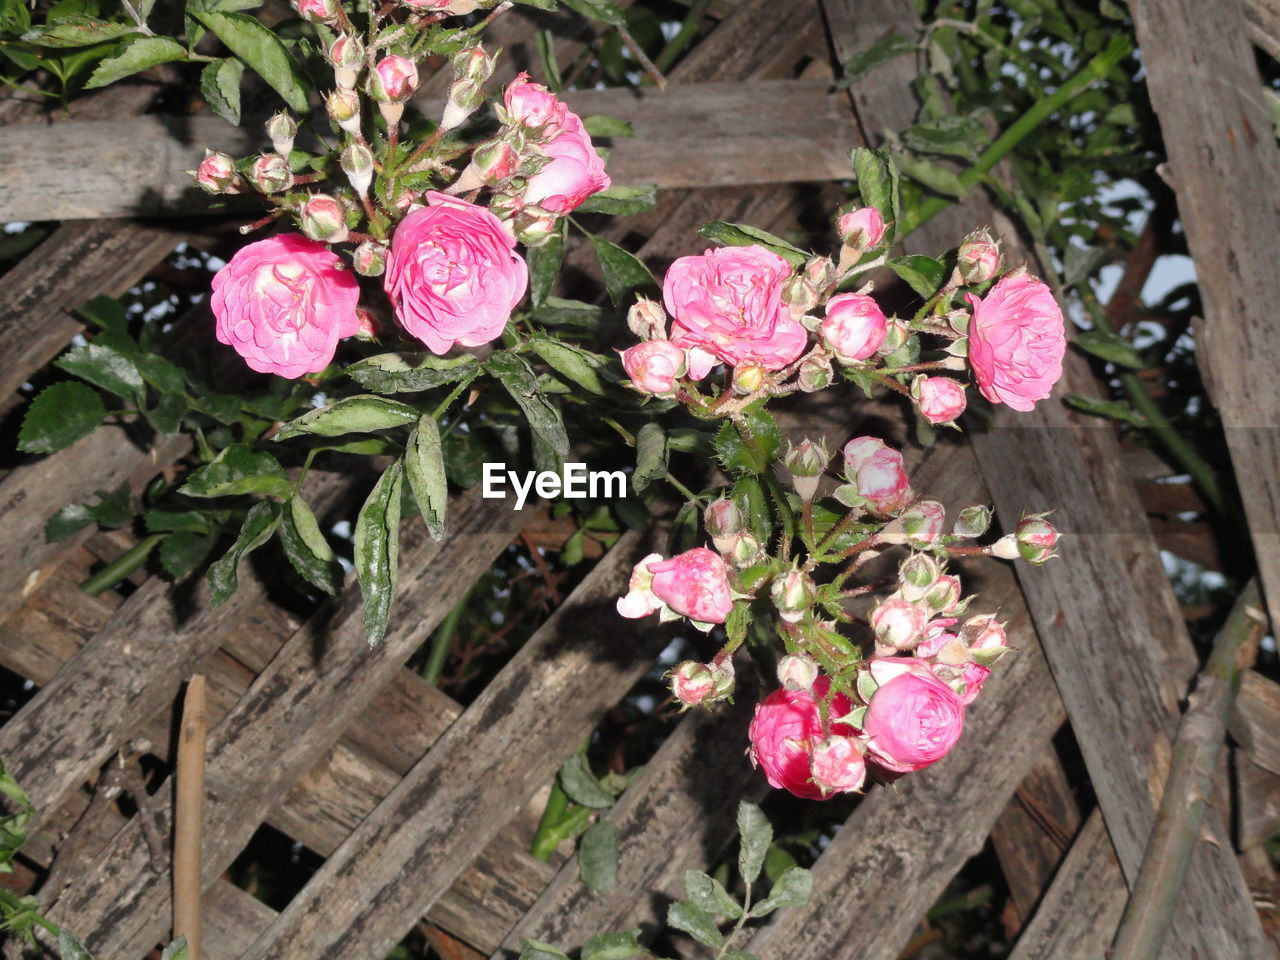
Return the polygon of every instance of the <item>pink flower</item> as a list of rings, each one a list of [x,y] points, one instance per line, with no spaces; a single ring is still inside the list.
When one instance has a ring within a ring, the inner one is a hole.
[[[359,328],[356,306],[360,292],[354,275],[341,267],[341,259],[324,245],[297,234],[283,234],[243,246],[213,278],[211,306],[216,320],[217,340],[233,347],[253,370],[293,379],[323,369],[332,361],[338,340],[354,335]]]
[[[819,328],[823,340],[842,362],[849,363],[864,360],[874,355],[883,343],[886,335],[887,321],[879,306],[873,298],[862,294],[850,293],[832,297],[826,305],[826,316]]]
[[[853,737],[834,735],[818,743],[813,751],[811,761],[811,779],[823,795],[839,792],[853,792],[859,790],[865,781],[866,773],[865,749],[860,742]]]
[[[759,245],[710,249],[700,256],[683,257],[673,262],[664,279],[664,305],[674,319],[672,340],[680,346],[703,348],[731,366],[752,362],[770,371],[782,369],[802,354],[807,344],[807,330],[791,317],[781,300],[781,289],[791,272],[786,260]]]
[[[421,340],[433,352],[442,356],[456,344],[475,346],[495,340],[502,332],[513,309],[523,296],[528,284],[528,269],[523,259],[514,252],[515,241],[498,218],[481,206],[431,190],[424,196],[427,206],[409,213],[397,227],[387,259],[383,285],[399,319],[409,333]]]
[[[239,177],[232,158],[221,152],[207,151],[205,156],[195,171],[196,184],[207,192],[213,194],[233,192]]]
[[[880,513],[891,514],[903,509],[914,496],[909,484],[902,456],[899,452],[886,447],[868,457],[857,470],[854,481],[859,495],[869,502],[872,507]]]
[[[989,232],[984,229],[970,234],[960,246],[957,255],[958,267],[966,283],[979,284],[991,279],[999,271],[1001,259],[998,245]]]
[[[806,799],[825,799],[823,791],[813,780],[811,761],[814,749],[826,736],[822,728],[818,700],[827,694],[830,684],[828,676],[818,676],[811,691],[778,689],[757,705],[749,730],[751,744],[749,754],[753,764],[762,768],[770,785]],[[836,695],[831,702],[831,735],[851,736],[855,732],[848,725],[835,721],[849,712],[853,705],[845,695]]]
[[[877,639],[883,644],[896,648],[904,648],[912,646],[923,630],[928,620],[928,612],[921,607],[898,597],[890,597],[878,604],[871,614],[870,623]]]
[[[400,103],[408,99],[417,87],[419,82],[418,70],[413,61],[398,55],[387,55],[378,61],[370,75],[369,81],[371,94],[375,100],[382,102]]]
[[[876,658],[867,665],[873,677],[880,685],[871,697],[862,725],[872,759],[887,770],[901,772],[917,770],[936,762],[955,745],[963,729],[964,705],[954,691],[931,672],[927,664],[915,658]]]
[[[725,565],[718,553],[703,547],[698,547],[680,554],[670,559],[648,565],[648,571],[654,575],[651,588],[654,595],[676,613],[702,623],[723,623],[732,609],[733,603]]]
[[[616,609],[620,616],[630,619],[641,619],[663,608],[663,602],[652,593],[653,574],[648,570],[650,564],[662,561],[662,555],[655,553],[644,557],[634,566],[629,580],[628,593],[616,601]]]
[[[857,471],[871,456],[887,448],[883,441],[873,437],[866,436],[853,438],[845,444],[842,450],[845,466],[845,472],[851,480]]]
[[[504,106],[509,120],[535,130],[550,126],[557,128],[563,124],[565,116],[570,113],[566,105],[544,86],[532,81],[527,73],[520,73],[504,90]]]
[[[953,423],[965,410],[967,402],[964,386],[949,377],[925,377],[918,381],[918,405],[921,415],[932,424]]]
[[[591,195],[609,188],[612,182],[605,170],[604,162],[595,149],[578,115],[566,110],[558,133],[540,149],[551,160],[530,177],[522,196],[523,202],[537,205],[553,213],[566,214],[577,208]]]
[[[990,668],[976,663],[965,663],[959,668],[960,678],[964,685],[964,690],[959,695],[960,704],[966,706],[973,702],[979,694],[982,686],[991,673]]]
[[[294,0],[294,7],[302,18],[309,21],[328,22],[337,18],[337,0]]]
[[[675,392],[676,379],[684,374],[686,367],[685,351],[668,340],[648,340],[640,343],[622,352],[621,357],[624,369],[632,382],[632,386],[640,392],[657,396],[668,396]]]
[[[907,510],[901,514],[902,527],[907,541],[916,547],[927,548],[933,546],[942,534],[945,521],[945,508],[939,501],[923,499],[915,503]]]
[[[1020,520],[1015,530],[1015,538],[1022,558],[1035,565],[1040,565],[1057,555],[1052,551],[1060,537],[1060,533],[1053,524],[1044,519],[1047,514],[1031,514]]]
[[[707,665],[693,661],[685,661],[678,665],[670,674],[671,687],[673,696],[685,706],[697,706],[713,694],[716,686],[715,678],[711,670]]]
[[[1006,404],[1017,411],[1030,411],[1036,402],[1048,397],[1062,373],[1062,362],[1066,347],[1063,315],[1048,286],[1033,276],[1004,277],[981,299],[971,294],[966,296],[974,312],[969,331],[969,361],[980,391],[990,402]]]
[[[873,207],[862,207],[844,214],[838,218],[837,227],[844,244],[861,249],[871,248],[879,244],[885,232],[885,224],[882,215],[878,209]]]
[[[969,652],[976,662],[985,665],[989,664],[1000,658],[1008,650],[1006,629],[992,614],[974,616],[966,621],[961,630],[961,636],[968,645]]]

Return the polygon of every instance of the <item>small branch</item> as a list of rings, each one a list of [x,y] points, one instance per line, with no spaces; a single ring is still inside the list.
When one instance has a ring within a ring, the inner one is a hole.
[[[196,674],[189,681],[184,701],[176,770],[175,827],[173,874],[173,934],[187,940],[189,960],[200,960],[201,936],[201,903],[202,885],[201,854],[204,808],[207,726],[205,677]]]
[[[93,596],[99,595],[130,576],[144,564],[149,554],[164,538],[164,534],[153,534],[146,537],[115,560],[80,584],[80,589]]]
[[[615,29],[639,64],[654,82],[660,91],[665,91],[667,81],[660,70],[650,59],[625,26],[617,26]]]

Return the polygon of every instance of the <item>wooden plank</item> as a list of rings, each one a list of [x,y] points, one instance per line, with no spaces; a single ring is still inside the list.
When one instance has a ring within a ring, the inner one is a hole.
[[[1274,242],[1280,232],[1280,158],[1253,53],[1241,0],[1227,0],[1207,6],[1182,0],[1139,0],[1131,5],[1153,107],[1157,113],[1176,188],[1179,215],[1195,265],[1206,320],[1197,345],[1197,360],[1207,375],[1210,397],[1219,411],[1249,526],[1264,591],[1274,622],[1280,622],[1280,404],[1280,320],[1273,306],[1280,300],[1280,273],[1274,258]]]
[[[1248,752],[1237,751],[1234,760],[1234,775],[1237,804],[1236,827],[1238,848],[1244,851],[1262,847],[1280,831],[1280,775],[1251,761]]]
[[[382,645],[370,650],[363,640],[359,592],[351,583],[332,607],[321,610],[300,628],[211,735],[207,773],[206,841],[203,855],[206,887],[215,881],[240,852],[256,828],[302,776],[322,758],[346,729],[396,674],[405,661],[517,531],[528,511],[514,512],[504,503],[482,500],[476,490],[451,503],[449,533],[441,545],[429,540],[421,524],[408,524],[402,532],[400,583],[392,624]],[[50,911],[52,918],[73,918],[91,951],[102,960],[137,956],[163,938],[169,909],[169,876],[152,872],[146,843],[136,818],[118,833],[100,859],[63,894]]]
[[[614,139],[608,169],[617,183],[655,183],[664,188],[838,179],[848,175],[847,155],[853,144],[837,98],[823,82],[781,80],[750,87],[738,83],[670,86],[665,94],[649,87],[641,91],[586,91],[564,95],[570,106],[583,114],[607,113],[633,123],[636,137]],[[211,117],[185,118],[176,130],[174,120],[153,115],[128,121],[70,122],[43,129],[15,128],[0,140],[0,168],[11,171],[0,185],[0,219],[89,218],[205,212],[209,205],[184,172],[197,165],[207,145],[239,156],[257,147],[258,134]],[[103,144],[119,145],[104,151]]]
[[[1280,60],[1280,3],[1275,0],[1246,0],[1245,9],[1251,40],[1275,59]]]
[[[303,955],[383,956],[436,900],[489,841],[510,811],[536,790],[649,665],[666,640],[665,633],[644,622],[620,624],[613,620],[613,601],[635,561],[649,551],[654,540],[631,533],[624,536],[422,760],[344,842],[246,955],[244,960]],[[598,643],[600,618],[609,617],[608,643]]]
[[[1280,776],[1280,684],[1254,671],[1248,671],[1244,676],[1231,729],[1232,736],[1245,748],[1254,763]]]

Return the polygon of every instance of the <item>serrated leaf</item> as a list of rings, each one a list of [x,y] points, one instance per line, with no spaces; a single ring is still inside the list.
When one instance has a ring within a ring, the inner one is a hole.
[[[601,21],[616,27],[624,27],[626,23],[625,15],[618,7],[606,0],[559,0],[563,5],[588,18]]]
[[[91,433],[107,418],[107,411],[100,397],[92,388],[78,382],[68,381],[51,385],[39,393],[28,407],[19,434],[17,447],[20,451],[30,453],[51,453],[65,448]]]
[[[868,48],[856,54],[842,66],[842,78],[836,86],[845,87],[854,84],[876,66],[901,55],[915,52],[919,46],[913,39],[894,33],[888,33],[877,40]]]
[[[90,954],[78,938],[65,928],[61,928],[58,934],[58,949],[61,960],[94,960]]]
[[[370,646],[376,646],[385,636],[397,580],[398,564],[398,548],[403,470],[402,462],[398,459],[382,475],[363,505],[355,527],[354,563],[364,602],[364,636]]]
[[[863,204],[877,208],[881,213],[886,223],[886,243],[893,240],[900,217],[900,196],[898,171],[892,159],[884,151],[862,147],[852,150],[851,160]]]
[[[189,496],[207,498],[248,494],[288,497],[292,492],[292,485],[282,466],[270,453],[253,449],[247,444],[238,443],[230,445],[220,452],[214,460],[194,472],[180,488],[180,492]]]
[[[342,581],[342,570],[329,543],[325,538],[310,507],[302,497],[295,494],[283,508],[280,515],[280,539],[286,555],[294,569],[308,582],[326,594],[336,595]]]
[[[432,389],[477,376],[480,371],[480,362],[474,355],[466,354],[456,357],[439,357],[430,353],[406,356],[398,353],[386,353],[361,360],[346,368],[347,374],[367,389],[383,394],[420,391]]]
[[[946,278],[946,266],[942,261],[919,254],[900,257],[887,261],[890,268],[924,299],[929,299],[940,289]]]
[[[904,144],[915,152],[938,154],[973,160],[990,141],[990,136],[981,121],[970,115],[949,114],[917,124],[906,131],[902,138]]]
[[[646,266],[632,254],[610,241],[592,234],[590,239],[601,269],[607,292],[615,306],[623,306],[636,291],[650,288],[657,289],[659,285]]]
[[[44,530],[46,541],[50,543],[55,543],[64,540],[85,527],[95,522],[95,518],[88,505],[76,503],[64,506],[47,521]]]
[[[761,229],[748,225],[727,223],[722,221],[710,221],[699,228],[699,235],[717,242],[731,246],[761,246],[782,257],[794,267],[801,267],[810,259],[812,255],[781,238]]]
[[[529,346],[554,370],[562,376],[595,394],[602,395],[606,393],[605,381],[616,382],[617,376],[609,359],[584,348],[545,336],[535,335],[529,339]]]
[[[233,595],[238,586],[238,563],[245,556],[267,542],[276,529],[278,522],[273,503],[259,502],[252,507],[246,516],[237,539],[227,553],[209,567],[206,576],[211,592],[211,605],[216,609]]]
[[[700,943],[713,948],[718,948],[723,945],[724,937],[717,928],[712,915],[689,903],[678,901],[669,906],[667,916],[667,925],[687,933]]]
[[[112,22],[85,15],[72,15],[60,19],[56,22],[27,31],[21,38],[24,42],[43,47],[60,48],[73,48],[106,42],[137,33],[139,28],[133,23]]]
[[[753,474],[762,474],[769,469],[781,445],[781,436],[774,418],[764,409],[746,410],[737,424],[726,420],[713,442],[719,461],[728,470]]]
[[[180,394],[164,394],[154,407],[146,412],[146,417],[154,429],[159,433],[169,435],[178,433],[181,427],[183,417],[187,414],[189,408],[185,397]]]
[[[611,822],[602,820],[593,825],[582,835],[578,849],[578,861],[580,877],[589,890],[599,893],[606,893],[616,888],[618,868],[618,828]]]
[[[518,960],[570,960],[566,954],[552,946],[535,941],[522,938],[520,942],[522,948]],[[519,0],[530,5],[539,5],[527,0]]]
[[[170,361],[158,355],[150,353],[133,353],[129,357],[145,382],[161,393],[182,394],[185,390],[186,382],[181,370]]]
[[[217,537],[213,534],[202,534],[191,532],[175,532],[166,537],[161,543],[158,551],[161,564],[165,571],[175,580],[181,580],[194,571],[208,555],[216,544]]]
[[[544,303],[552,290],[560,271],[565,251],[565,223],[563,219],[557,226],[556,230],[542,245],[528,249],[526,255],[529,272],[530,303],[535,309]]]
[[[550,327],[568,327],[586,330],[597,330],[606,319],[605,310],[601,306],[578,301],[548,296],[544,304],[533,311],[530,317],[538,323]]]
[[[614,186],[590,197],[579,206],[578,211],[583,212],[622,216],[634,215],[652,208],[657,205],[656,184],[633,186]]]
[[[764,860],[773,837],[772,826],[759,807],[742,800],[738,807],[737,822],[740,839],[740,849],[738,861],[741,875],[745,883],[753,884],[759,876]]]
[[[615,795],[605,788],[590,771],[585,753],[576,753],[562,764],[558,775],[561,786],[572,801],[581,805],[595,809],[606,809],[614,803]]]
[[[241,118],[241,85],[244,69],[243,62],[234,58],[225,58],[208,63],[201,74],[200,85],[201,94],[215,114],[232,124],[238,126]]]
[[[561,458],[569,454],[569,441],[560,412],[546,397],[538,385],[537,378],[530,366],[520,357],[508,351],[497,351],[484,362],[484,369],[501,383],[524,414],[532,430]]]
[[[736,920],[742,913],[741,907],[728,893],[720,882],[707,874],[696,870],[687,870],[684,876],[684,886],[685,896],[688,902],[710,914]]]
[[[639,929],[626,931],[600,934],[589,939],[583,946],[580,953],[580,960],[625,960],[645,950],[638,942]]]
[[[1146,366],[1141,356],[1129,342],[1108,330],[1097,328],[1076,334],[1072,342],[1078,349],[1112,363],[1133,369],[1141,369]]]
[[[280,441],[304,434],[332,437],[353,433],[369,433],[414,424],[419,419],[419,412],[411,405],[370,394],[345,398],[335,403],[309,412],[282,425],[273,440]]]
[[[806,905],[809,901],[813,886],[813,876],[809,870],[797,866],[789,869],[779,878],[766,898],[752,907],[749,916],[753,918],[763,917],[777,909],[784,907],[797,907]]]
[[[607,115],[592,115],[582,118],[583,125],[587,133],[592,137],[609,138],[614,137],[630,137],[635,134],[631,123],[623,119]]]
[[[184,60],[188,57],[187,49],[172,39],[152,36],[137,36],[127,41],[121,52],[114,56],[101,61],[85,85],[85,89],[94,89],[108,85],[133,74],[163,63]]]
[[[668,469],[668,450],[665,432],[657,422],[651,421],[644,424],[636,434],[636,466],[632,476],[632,488],[637,493],[642,493],[654,480],[666,477]]]
[[[1068,405],[1083,412],[1116,420],[1138,427],[1149,427],[1147,418],[1122,401],[1107,401],[1079,394],[1070,394],[1064,398]]]
[[[295,112],[306,113],[309,109],[306,94],[306,82],[293,58],[278,37],[258,20],[247,14],[192,10],[191,15],[211,32],[215,34],[231,52],[262,77],[285,101]]]
[[[424,414],[410,435],[405,451],[405,466],[412,494],[432,538],[437,541],[442,540],[448,499],[446,472],[438,424],[432,415]]]
[[[138,368],[130,357],[114,349],[91,343],[73,348],[55,361],[55,366],[96,386],[116,395],[129,402],[140,403],[145,396],[146,386]]]

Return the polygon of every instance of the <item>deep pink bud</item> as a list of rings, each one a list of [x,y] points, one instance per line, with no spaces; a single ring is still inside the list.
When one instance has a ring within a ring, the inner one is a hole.
[[[865,749],[854,737],[834,735],[823,740],[814,748],[811,760],[811,774],[813,782],[823,794],[858,791],[863,785],[866,775]]]
[[[401,103],[408,99],[417,87],[419,82],[418,70],[413,61],[399,55],[387,55],[376,64],[369,77],[369,93],[376,101],[390,103]]]
[[[818,701],[829,692],[830,679],[819,675],[811,691],[777,689],[757,705],[749,730],[751,744],[749,754],[753,763],[763,769],[770,785],[807,799],[826,799],[824,792],[814,781],[811,764],[814,749],[828,735],[823,731]],[[839,720],[853,708],[849,697],[839,694],[832,698],[830,709],[830,735],[852,736],[855,730]]]
[[[301,18],[313,22],[330,23],[336,21],[338,12],[338,0],[294,0],[294,6]]]
[[[197,186],[211,194],[218,194],[236,192],[236,185],[239,179],[232,157],[220,152],[208,151],[194,173]]]
[[[838,231],[845,245],[861,249],[868,249],[879,244],[885,233],[885,224],[882,215],[878,209],[873,207],[862,207],[841,215],[837,222]]]
[[[671,396],[676,388],[676,380],[684,374],[686,368],[685,351],[668,340],[654,340],[641,342],[620,353],[622,363],[634,389],[642,393],[658,396]]]
[[[723,560],[716,552],[700,546],[680,554],[670,559],[647,565],[653,576],[651,589],[654,595],[676,613],[698,622],[708,624],[723,623],[732,609],[733,603],[726,568]]]
[[[885,340],[887,321],[875,299],[862,294],[850,293],[833,297],[826,305],[826,316],[818,329],[825,345],[845,364],[864,360],[875,354]]]

